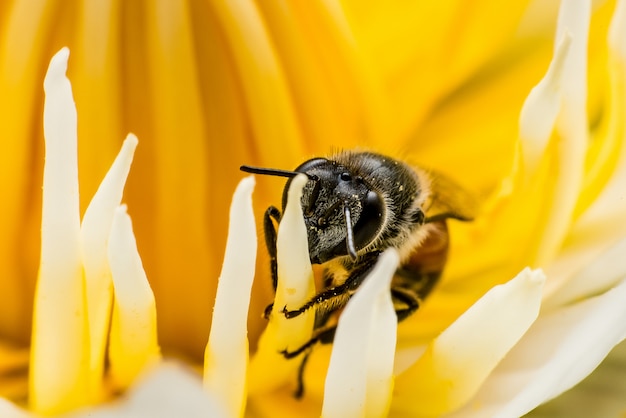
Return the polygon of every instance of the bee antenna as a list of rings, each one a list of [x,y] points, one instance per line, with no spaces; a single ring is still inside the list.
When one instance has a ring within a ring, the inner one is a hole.
[[[346,240],[346,244],[347,250],[349,255],[353,261],[357,259],[357,253],[354,240],[354,237],[351,220],[351,211],[349,206],[344,202],[344,216],[345,218],[347,235]]]
[[[254,174],[276,176],[283,177],[292,178],[300,174],[305,174],[310,180],[317,181],[319,178],[316,176],[311,174],[294,171],[284,170],[280,169],[266,168],[256,167],[245,165],[240,166],[241,171]]]

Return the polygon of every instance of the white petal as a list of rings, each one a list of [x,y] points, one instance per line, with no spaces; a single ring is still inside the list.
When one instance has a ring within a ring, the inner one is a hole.
[[[590,0],[564,0],[561,5],[557,30],[555,39],[560,40],[567,33],[571,33],[572,41],[570,51],[566,57],[561,80],[561,110],[557,119],[556,161],[550,179],[553,189],[550,201],[545,202],[541,228],[537,233],[540,238],[534,259],[535,265],[544,265],[556,255],[570,227],[574,210],[582,187],[588,141],[588,132],[586,102],[587,94],[587,62],[588,32],[591,9]]]
[[[124,142],[120,151],[91,201],[84,215],[81,228],[83,247],[83,260],[85,272],[87,303],[91,340],[91,360],[92,378],[99,382],[102,378],[107,335],[111,310],[112,283],[108,262],[107,245],[115,211],[121,202],[124,187],[130,168],[134,152],[138,142],[136,137],[130,133]]]
[[[396,341],[397,319],[389,291],[391,281],[399,261],[398,253],[389,249],[380,258],[375,267],[355,294],[349,301],[339,319],[326,378],[322,416],[326,418],[337,417],[357,417],[366,416],[377,417],[386,415],[391,394],[393,365]]]
[[[572,37],[571,51],[567,57],[561,82],[563,94],[563,111],[565,120],[559,120],[559,128],[566,132],[565,136],[571,136],[575,137],[586,145],[587,125],[586,111],[587,83],[587,51],[589,27],[591,12],[591,0],[563,0],[560,7],[555,40],[561,40],[568,32]]]
[[[44,106],[44,131],[46,150],[43,185],[40,270],[35,294],[29,387],[30,404],[34,410],[46,413],[54,413],[88,402],[88,366],[90,359],[88,343],[88,327],[84,297],[84,284],[81,260],[77,157],[77,139],[76,112],[70,83],[65,75],[69,50],[65,47],[52,58],[44,83],[46,95]]]
[[[434,340],[420,359],[396,379],[393,409],[398,412],[407,414],[438,415],[461,407],[474,395],[491,372],[528,329],[538,315],[542,289],[545,278],[542,272],[525,269],[515,278],[504,285],[496,286],[488,292],[438,337]]]
[[[605,291],[619,283],[626,275],[626,259],[624,256],[626,253],[626,238],[624,238],[604,252],[592,262],[587,265],[569,279],[566,284],[552,293],[545,300],[542,309],[553,309],[561,305],[565,305]]]
[[[524,175],[529,176],[535,172],[543,156],[556,123],[557,117],[561,107],[561,80],[565,64],[571,45],[571,35],[566,33],[564,37],[560,39],[553,58],[544,78],[531,90],[523,105],[520,115],[520,131],[524,168]]]
[[[267,391],[285,383],[291,377],[295,383],[295,372],[301,363],[299,358],[286,361],[280,352],[284,350],[294,351],[311,339],[314,322],[314,309],[309,309],[299,316],[287,319],[282,312],[283,308],[298,309],[315,295],[315,285],[309,257],[307,231],[304,223],[301,202],[302,191],[308,180],[303,174],[293,178],[288,193],[287,205],[281,219],[277,237],[278,283],[272,312],[267,326],[259,341],[258,349],[250,364],[250,393]]]
[[[44,83],[46,94],[44,106],[44,132],[46,148],[43,182],[42,234],[40,275],[46,278],[50,276],[54,277],[53,281],[69,279],[81,274],[79,220],[79,208],[77,158],[76,113],[70,82],[65,75],[69,50],[65,47],[55,55],[51,61]],[[39,287],[47,286],[47,281],[40,280]],[[56,282],[51,286],[56,286],[60,283]]]
[[[299,175],[292,180],[288,196],[288,202],[296,203],[287,206],[281,220],[281,226],[278,232],[277,240],[278,272],[279,280],[273,315],[279,315],[285,305],[288,309],[297,309],[313,295],[314,289],[312,278],[313,274],[310,262],[306,228],[300,203],[303,188],[309,179],[303,175]],[[298,328],[302,326],[292,319],[287,322],[292,327]]]
[[[110,336],[109,351],[112,378],[118,387],[127,388],[145,368],[160,358],[160,352],[157,340],[155,300],[138,252],[130,218],[126,212],[126,206],[122,205],[116,209],[108,245],[108,254],[114,288],[114,305]]]
[[[622,417],[626,411],[626,386],[623,379],[626,374],[626,342],[622,342],[607,356],[593,373],[578,385],[551,401],[530,412],[525,418],[543,418],[562,417],[575,418],[602,417]]]
[[[463,417],[482,416],[503,417],[521,416],[572,387],[595,369],[613,347],[626,337],[626,281],[602,295],[541,316],[515,348],[507,356],[488,379],[475,398],[462,410],[454,416]]]
[[[36,418],[40,416],[23,410],[19,408],[7,400],[0,398],[0,417],[7,418]]]
[[[566,59],[562,80],[562,109],[557,122],[557,130],[559,135],[558,148],[558,169],[553,177],[555,194],[544,216],[545,226],[537,253],[537,264],[542,265],[556,253],[569,229],[574,209],[582,186],[586,153],[588,144],[588,132],[586,102],[587,96],[587,59],[588,33],[591,9],[590,0],[563,0],[560,11],[556,39],[562,39],[565,33],[572,33],[572,48]]]
[[[203,389],[198,376],[176,365],[168,364],[160,367],[139,381],[121,401],[106,406],[89,409],[66,416],[64,418],[169,418],[174,417],[197,418],[220,418],[233,417],[223,410],[214,397],[210,397]]]
[[[626,1],[622,0],[618,0],[613,16],[609,30],[609,37],[608,42],[612,50],[620,56],[622,60],[626,60]]]
[[[230,218],[228,236],[223,265],[219,280],[213,312],[211,329],[209,339],[205,352],[204,384],[207,391],[224,402],[232,417],[242,416],[245,406],[246,394],[246,377],[248,362],[247,318],[253,279],[255,274],[257,243],[256,228],[252,203],[252,194],[255,182],[251,175],[240,182],[234,194],[230,210]]]

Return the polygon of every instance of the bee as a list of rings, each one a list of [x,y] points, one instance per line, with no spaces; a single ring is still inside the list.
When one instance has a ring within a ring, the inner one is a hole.
[[[440,279],[447,260],[449,241],[446,219],[473,220],[475,204],[470,196],[451,181],[396,159],[373,152],[344,151],[327,158],[314,158],[306,161],[292,171],[245,166],[239,168],[245,172],[289,178],[283,192],[282,207],[284,212],[291,179],[301,172],[308,177],[300,202],[307,233],[310,262],[323,265],[323,289],[297,310],[281,310],[286,318],[293,318],[310,309],[315,309],[315,324],[312,339],[294,351],[283,351],[284,358],[294,358],[304,353],[298,376],[297,399],[304,394],[303,376],[304,368],[312,347],[317,343],[332,343],[336,328],[336,313],[340,312],[373,268],[380,254],[388,248],[395,248],[400,256],[400,264],[392,281],[390,291],[399,322],[415,312]],[[273,288],[277,288],[277,266],[276,231],[281,218],[281,210],[271,205],[264,214],[264,228],[266,244],[270,259],[270,269]],[[274,306],[268,305],[264,317],[268,318]]]

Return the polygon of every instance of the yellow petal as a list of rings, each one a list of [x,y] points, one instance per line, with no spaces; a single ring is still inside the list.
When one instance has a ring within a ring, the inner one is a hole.
[[[109,356],[112,379],[119,388],[124,389],[130,385],[142,371],[161,357],[157,340],[155,300],[140,259],[137,249],[130,218],[126,212],[126,207],[122,205],[116,209],[108,244],[108,254],[114,289],[114,303],[109,346]]]
[[[379,78],[387,113],[394,123],[387,141],[395,142],[397,151],[402,140],[406,140],[439,101],[472,75],[485,61],[493,57],[510,38],[527,5],[527,1],[500,2],[489,0],[469,3],[460,1],[432,2],[404,2],[380,3],[363,1],[345,2],[346,13],[353,29],[355,41],[364,56],[363,61],[373,68],[373,73]],[[378,142],[385,146],[385,139],[379,138]]]
[[[518,341],[534,321],[538,315],[543,285],[545,277],[541,271],[525,269],[516,278],[505,284],[495,287],[486,294],[431,343],[420,359],[397,378],[392,411],[417,416],[432,416],[455,410],[468,401],[478,390],[490,373],[505,355]]]
[[[280,157],[286,155],[302,155],[302,147],[303,143],[284,75],[264,22],[256,4],[248,0],[238,0],[231,3],[217,0],[212,2],[217,17],[224,30],[224,34],[230,47],[233,59],[235,60],[242,92],[245,96],[250,126],[257,143],[265,145],[255,149],[261,159],[272,166],[279,166]],[[277,140],[280,138],[289,138],[289,140]]]
[[[27,375],[29,364],[29,352],[28,348],[14,347],[16,346],[5,344],[0,342],[0,398],[5,397],[17,401],[26,399],[28,387]]]
[[[587,133],[585,102],[586,91],[585,66],[589,17],[589,5],[578,7],[574,2],[563,2],[557,39],[565,39],[571,35],[571,43],[558,43],[551,70],[539,87],[531,93],[524,108],[520,133],[520,155],[511,169],[511,175],[502,182],[495,198],[486,202],[483,216],[468,226],[451,226],[452,243],[451,258],[452,262],[447,272],[452,280],[448,283],[456,294],[464,292],[478,294],[498,282],[512,273],[512,268],[519,269],[526,265],[544,265],[551,260],[562,244],[574,219],[574,211],[583,180]],[[557,99],[560,105],[559,114],[554,120],[554,104]],[[481,271],[480,278],[468,280],[468,275]],[[476,242],[480,243],[480,257],[476,257]],[[559,87],[558,100],[554,95],[554,87]],[[555,122],[554,130],[549,128]],[[547,133],[550,137],[546,144]]]
[[[550,45],[546,43],[533,45],[532,53],[512,50],[503,58],[509,65],[496,71],[487,68],[459,92],[448,98],[430,114],[419,129],[407,139],[407,158],[422,166],[444,174],[481,198],[492,193],[502,179],[510,173],[516,149],[518,130],[519,112],[529,91],[543,75],[543,71],[551,56]],[[491,164],[483,164],[488,158]]]
[[[209,339],[205,352],[204,371],[204,384],[207,390],[225,403],[231,417],[242,417],[245,410],[247,394],[246,384],[248,361],[247,319],[251,288],[254,276],[257,247],[256,229],[251,197],[255,182],[253,177],[247,177],[241,181],[234,194],[230,214],[229,232],[222,271],[219,280],[213,312],[212,323]]]
[[[336,143],[348,147],[356,145],[356,139],[360,137],[366,143],[369,136],[363,127],[367,121],[362,117],[370,102],[356,99],[365,94],[358,88],[360,73],[352,60],[356,51],[351,43],[350,35],[342,31],[342,26],[334,24],[333,19],[340,22],[342,17],[328,13],[323,2],[308,3],[304,5],[297,2],[259,2],[258,6],[267,24],[267,29],[280,60],[293,102],[294,109],[300,122],[303,136],[309,152],[328,152]],[[293,163],[287,160],[283,163]]]
[[[54,16],[47,12],[51,4],[44,0],[36,1],[1,2],[0,13],[2,21],[0,25],[0,89],[3,98],[0,102],[0,128],[4,151],[0,153],[0,191],[4,201],[0,223],[0,263],[3,267],[3,278],[0,282],[0,294],[7,296],[0,305],[0,329],[4,337],[26,345],[31,331],[31,320],[35,282],[39,257],[40,211],[40,164],[33,164],[41,158],[41,147],[33,144],[41,144],[41,106],[43,102],[41,91],[41,81],[51,56],[62,44],[56,43],[55,50],[50,52],[50,38],[47,32],[52,25],[59,25]]]
[[[202,112],[204,99],[198,81],[203,75],[198,72],[191,21],[194,14],[188,2],[149,2],[144,4],[123,2],[129,20],[127,26],[132,35],[123,60],[129,64],[125,68],[129,72],[128,93],[133,100],[123,113],[133,124],[128,128],[143,138],[149,138],[150,148],[146,147],[147,159],[142,161],[143,176],[135,186],[134,200],[129,198],[128,203],[132,210],[141,210],[141,219],[135,219],[136,228],[143,233],[141,237],[142,251],[152,256],[145,261],[156,277],[151,279],[155,294],[159,295],[159,328],[163,344],[191,353],[199,358],[206,343],[209,320],[206,310],[207,297],[213,294],[216,283],[206,277],[216,277],[219,264],[214,254],[221,254],[222,249],[211,239],[209,221],[212,215],[213,200],[226,199],[225,195],[215,196],[209,174],[209,157],[216,141],[227,140],[224,136],[208,138],[206,132],[206,121]],[[185,309],[180,309],[181,300],[188,301]],[[187,287],[179,284],[183,281],[188,281]]]
[[[390,284],[399,262],[399,258],[396,250],[389,250],[381,255],[375,267],[347,304],[339,319],[326,379],[322,412],[323,418],[340,417],[380,417],[386,415],[390,405],[393,382],[392,372],[396,341],[397,318],[389,290]]]
[[[76,113],[69,81],[65,76],[69,51],[66,47],[52,58],[44,84],[46,95],[44,111],[44,126],[46,146],[46,160],[44,170],[41,259],[40,270],[36,292],[31,354],[30,379],[30,402],[33,409],[43,413],[56,413],[83,405],[89,398],[88,374],[90,358],[87,316],[85,301],[85,286],[81,262],[80,229],[78,193]]]
[[[128,115],[124,110],[123,100],[127,91],[122,83],[127,74],[121,69],[124,58],[121,51],[128,46],[127,42],[130,30],[122,32],[122,3],[112,0],[94,2],[74,1],[75,12],[73,17],[67,25],[72,27],[71,47],[73,59],[70,74],[74,88],[74,94],[80,118],[78,133],[82,140],[79,149],[79,167],[81,190],[81,208],[87,207],[90,198],[98,189],[101,177],[109,170],[109,163],[119,151],[119,139],[124,137],[128,129],[134,130],[139,127],[132,124],[123,125]]]

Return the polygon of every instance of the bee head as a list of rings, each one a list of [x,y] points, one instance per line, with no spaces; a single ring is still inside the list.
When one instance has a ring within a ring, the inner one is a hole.
[[[315,158],[305,162],[292,171],[241,166],[241,170],[247,172],[287,177],[289,178],[283,193],[282,206],[284,211],[287,201],[288,191],[292,178],[301,173],[306,174],[309,180],[304,188],[301,203],[304,220],[307,230],[309,252],[311,263],[320,264],[337,257],[346,256],[356,259],[358,251],[366,247],[375,240],[384,223],[384,203],[382,197],[368,185],[362,177],[337,162],[322,158]]]
[[[306,173],[309,179],[303,191],[301,202],[308,238],[309,252],[312,263],[323,263],[337,257],[346,256],[356,259],[358,251],[366,247],[376,238],[384,220],[384,204],[381,196],[369,186],[362,177],[339,163],[323,158],[316,158],[307,161],[295,169],[295,173]],[[287,192],[290,181],[286,185],[283,197],[283,210],[286,204]]]

